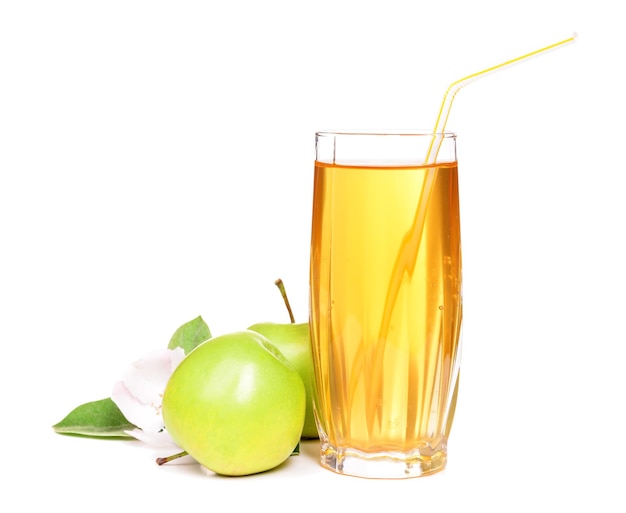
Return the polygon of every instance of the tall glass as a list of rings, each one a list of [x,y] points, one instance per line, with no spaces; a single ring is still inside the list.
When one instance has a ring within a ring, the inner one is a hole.
[[[310,320],[315,377],[314,406],[320,436],[322,465],[338,473],[373,478],[401,478],[428,475],[446,468],[447,439],[453,415],[459,369],[462,298],[461,252],[456,137],[454,133],[402,132],[350,132],[317,132],[310,265]]]

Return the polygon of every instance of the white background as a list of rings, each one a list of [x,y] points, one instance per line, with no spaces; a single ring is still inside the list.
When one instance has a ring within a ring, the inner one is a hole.
[[[3,501],[15,511],[39,511],[45,507],[76,511],[155,511],[269,508],[273,511],[330,510],[484,511],[625,510],[624,336],[624,167],[623,18],[613,0],[355,1],[58,1],[3,0],[0,4],[0,338],[3,368],[0,377]],[[243,479],[201,475],[196,465],[156,467],[153,452],[140,444],[64,437],[50,428],[78,404],[109,396],[112,384],[130,362],[167,343],[177,326],[201,314],[216,336],[263,320],[289,321],[273,280],[283,277],[298,321],[308,318],[308,254],[314,131],[333,128],[432,128],[445,88],[456,79],[569,36],[574,30],[580,34],[576,43],[473,82],[457,94],[447,128],[457,132],[461,185],[465,311],[462,386],[446,471],[433,477],[403,481],[372,481],[339,476],[318,467],[315,442],[304,444],[303,453],[275,471]]]

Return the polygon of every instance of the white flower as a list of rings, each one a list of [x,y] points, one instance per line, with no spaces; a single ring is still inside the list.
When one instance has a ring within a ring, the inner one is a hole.
[[[163,394],[167,383],[174,370],[185,356],[184,350],[180,348],[153,351],[141,359],[131,364],[122,374],[122,380],[116,383],[113,387],[111,398],[128,421],[138,427],[126,433],[151,445],[158,446],[163,448],[170,447],[174,450],[180,450],[165,429],[161,410]]]

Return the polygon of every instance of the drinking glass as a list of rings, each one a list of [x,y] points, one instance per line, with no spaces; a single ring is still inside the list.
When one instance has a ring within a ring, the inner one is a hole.
[[[383,132],[331,131],[316,133],[316,150],[310,262],[310,321],[314,367],[314,408],[319,433],[322,466],[341,474],[375,478],[402,478],[428,475],[446,468],[447,441],[453,416],[459,372],[460,338],[462,319],[462,286],[459,200],[455,134],[420,131],[387,131]]]

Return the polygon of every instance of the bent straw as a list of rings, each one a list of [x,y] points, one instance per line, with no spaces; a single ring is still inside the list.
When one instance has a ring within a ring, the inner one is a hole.
[[[430,164],[436,161],[442,138],[437,136],[437,134],[443,134],[449,116],[453,101],[456,95],[463,87],[489,73],[520,62],[527,59],[572,42],[576,39],[577,34],[573,33],[570,37],[539,49],[509,60],[475,73],[469,75],[452,83],[448,88],[444,96],[433,132],[433,138],[428,150],[425,163]],[[436,139],[440,142],[435,148],[435,152],[431,159],[431,155]]]
[[[427,172],[412,225],[403,238],[401,247],[396,259],[392,272],[379,333],[378,341],[369,360],[371,382],[366,409],[368,431],[372,433],[376,417],[380,420],[380,410],[382,403],[382,365],[385,349],[385,343],[391,320],[391,315],[394,309],[404,273],[412,274],[417,260],[428,206],[437,176],[437,167],[432,165]],[[473,81],[487,74],[572,42],[576,39],[578,34],[574,33],[570,37],[555,43],[469,75],[452,83],[445,93],[425,161],[427,165],[435,163],[444,136],[443,132],[448,119],[453,100],[459,90]],[[351,375],[349,409],[351,408],[354,393],[358,371]],[[360,362],[356,361],[357,369]]]

